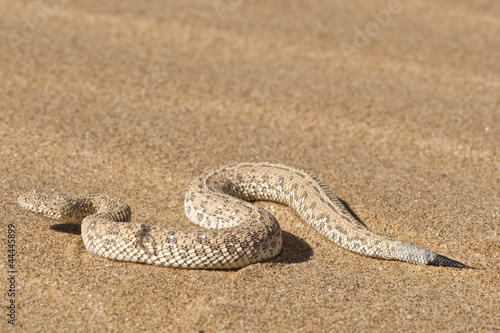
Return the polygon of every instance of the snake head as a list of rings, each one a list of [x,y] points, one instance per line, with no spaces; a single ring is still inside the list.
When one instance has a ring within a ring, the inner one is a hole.
[[[55,192],[47,192],[34,190],[30,192],[20,195],[17,201],[21,207],[34,213],[65,222],[78,223],[82,221],[77,221],[72,213],[74,211],[74,207],[76,203],[70,196]]]

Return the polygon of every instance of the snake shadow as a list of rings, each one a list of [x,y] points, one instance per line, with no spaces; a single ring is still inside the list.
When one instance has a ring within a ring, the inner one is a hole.
[[[283,242],[282,249],[278,256],[265,261],[266,262],[279,263],[283,263],[288,264],[305,262],[309,260],[312,256],[314,252],[311,246],[307,242],[300,238],[286,231],[282,230],[282,240]]]
[[[51,224],[50,229],[55,231],[70,234],[77,235],[81,235],[81,225],[68,223],[60,223],[62,224],[58,224],[52,225]]]
[[[348,211],[356,220],[366,227],[367,227],[366,225],[358,216],[351,208],[348,203],[343,200],[339,198],[337,198]]]

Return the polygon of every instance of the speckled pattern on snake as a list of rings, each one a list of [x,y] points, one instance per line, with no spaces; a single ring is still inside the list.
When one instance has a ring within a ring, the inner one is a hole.
[[[277,256],[281,250],[282,244],[281,229],[274,216],[264,209],[250,202],[258,199],[284,204],[294,209],[304,221],[308,223],[329,240],[350,251],[369,257],[398,260],[415,264],[464,268],[471,267],[423,248],[390,238],[370,230],[354,218],[325,184],[307,172],[292,166],[267,162],[254,163],[244,163],[222,167],[205,173],[191,183],[185,197],[185,212],[189,220],[204,228],[200,229],[185,229],[135,223],[130,223],[131,210],[127,203],[118,198],[101,195],[73,196],[52,192],[33,191],[19,196],[18,203],[25,209],[63,222],[81,223],[82,237],[87,250],[96,254],[110,259],[174,267],[198,269],[234,269]]]

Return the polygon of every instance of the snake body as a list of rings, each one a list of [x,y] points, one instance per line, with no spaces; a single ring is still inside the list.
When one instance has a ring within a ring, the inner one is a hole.
[[[118,198],[101,195],[75,196],[53,192],[34,191],[21,195],[18,200],[20,206],[30,211],[65,222],[81,223],[82,237],[87,250],[96,254],[110,259],[174,267],[202,269],[234,269],[277,256],[282,249],[281,228],[272,214],[250,201],[265,200],[287,205],[295,210],[303,219],[329,240],[350,251],[363,255],[376,258],[398,260],[415,264],[467,268],[471,267],[420,247],[390,238],[370,230],[363,224],[354,218],[325,184],[307,172],[292,166],[267,162],[255,163],[244,163],[222,167],[205,173],[191,183],[185,196],[185,213],[189,219],[204,229],[185,229],[135,223],[130,223],[131,210],[127,203]]]

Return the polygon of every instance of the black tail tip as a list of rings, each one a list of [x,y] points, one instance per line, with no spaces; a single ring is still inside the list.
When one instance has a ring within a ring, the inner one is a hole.
[[[437,255],[434,259],[428,262],[427,265],[434,266],[451,267],[455,268],[468,269],[474,269],[474,268],[454,260],[441,255]]]

